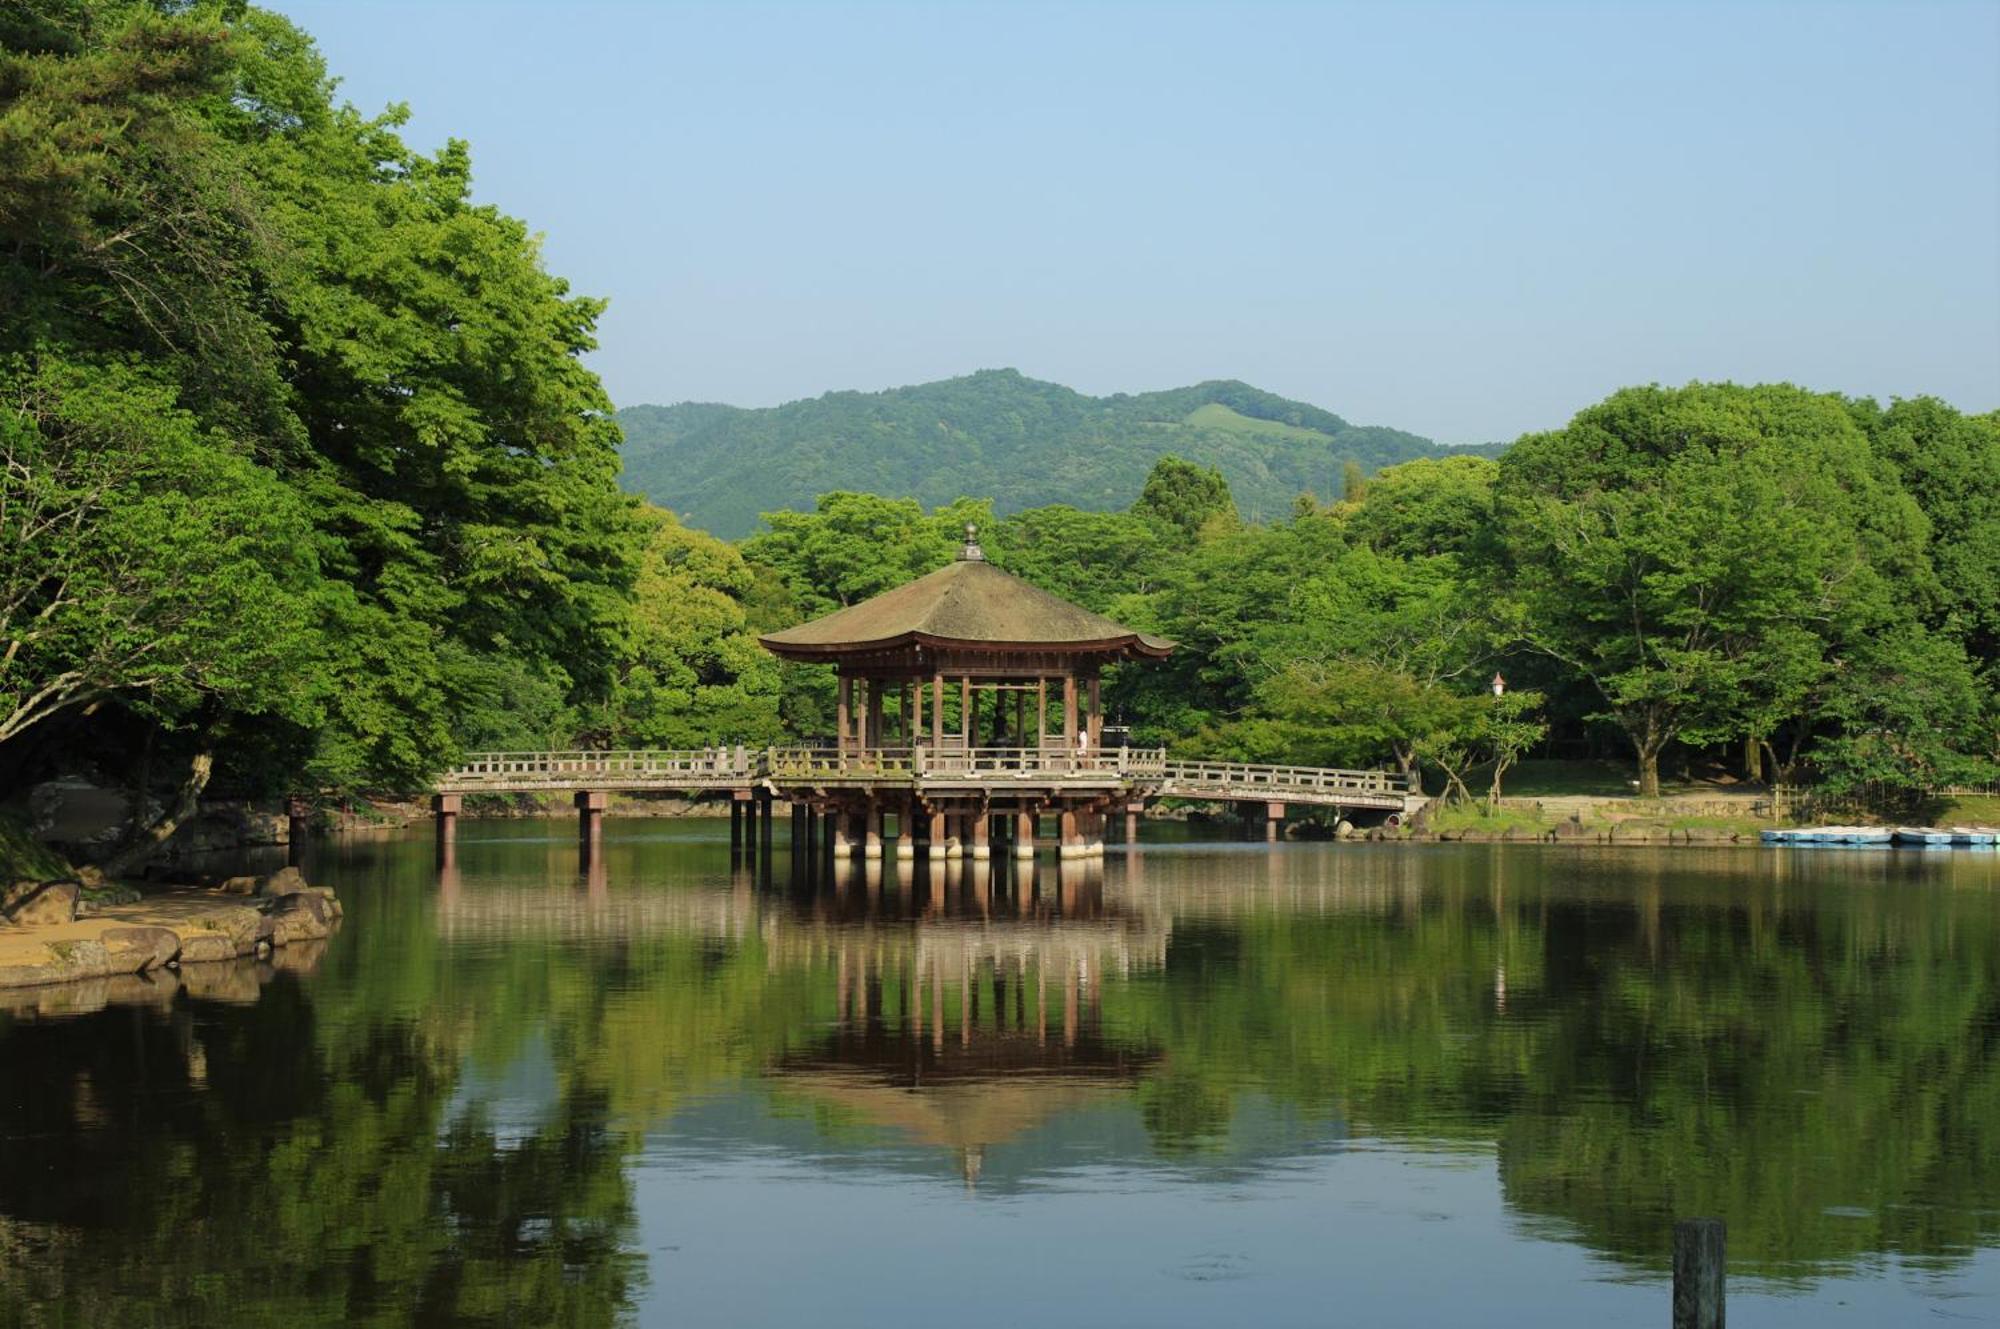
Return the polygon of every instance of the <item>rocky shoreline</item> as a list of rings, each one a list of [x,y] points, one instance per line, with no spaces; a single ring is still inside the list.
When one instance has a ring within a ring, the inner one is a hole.
[[[320,941],[333,933],[344,911],[331,889],[311,886],[295,867],[267,874],[229,878],[213,886],[183,886],[144,894],[119,893],[110,904],[88,900],[83,881],[17,882],[0,901],[0,990],[141,976],[270,956],[274,950],[299,942]]]

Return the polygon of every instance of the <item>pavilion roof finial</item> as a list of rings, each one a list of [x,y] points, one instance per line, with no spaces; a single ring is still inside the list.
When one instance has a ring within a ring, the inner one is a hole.
[[[966,542],[959,556],[959,561],[985,561],[985,556],[976,539],[977,527],[972,523],[966,523],[965,528],[965,534]]]

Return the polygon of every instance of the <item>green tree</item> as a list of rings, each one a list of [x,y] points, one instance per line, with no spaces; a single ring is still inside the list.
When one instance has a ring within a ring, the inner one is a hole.
[[[1933,583],[1923,556],[1923,518],[1907,495],[1885,478],[1842,402],[1793,388],[1696,385],[1683,389],[1631,388],[1581,413],[1564,430],[1523,438],[1501,461],[1496,503],[1507,559],[1499,580],[1518,640],[1586,678],[1634,749],[1642,795],[1658,796],[1660,753],[1677,738],[1701,743],[1746,733],[1778,711],[1795,711],[1830,639],[1852,640],[1896,616],[1898,599],[1927,596]]]
[[[691,530],[662,509],[645,510],[650,533],[641,562],[629,642],[620,654],[620,673],[603,708],[602,738],[612,746],[681,748],[775,741],[779,736],[779,663],[755,641],[742,600],[752,587],[754,576],[739,550],[703,532]]]
[[[1219,470],[1166,455],[1155,462],[1131,511],[1138,516],[1162,523],[1187,538],[1198,538],[1207,530],[1232,526],[1238,517],[1228,484]]]
[[[12,763],[47,734],[48,701],[76,713],[96,693],[156,725],[232,736],[229,764],[238,783],[275,776],[296,787],[414,786],[451,757],[457,735],[491,726],[466,710],[511,682],[563,688],[562,707],[604,694],[625,625],[639,536],[616,480],[618,435],[602,390],[582,362],[601,303],[575,297],[545,269],[526,226],[472,200],[465,145],[418,155],[395,136],[400,110],[373,120],[332,102],[332,83],[311,41],[280,17],[251,7],[79,0],[0,24],[0,250],[0,392],[4,392],[20,520],[69,510],[76,520],[32,532],[12,622],[41,624],[16,642],[0,690],[25,705],[5,740]],[[143,662],[119,661],[111,627],[158,617]],[[78,602],[102,620],[85,631],[68,603],[98,568],[117,572]],[[126,720],[103,710],[98,727],[112,735]]]

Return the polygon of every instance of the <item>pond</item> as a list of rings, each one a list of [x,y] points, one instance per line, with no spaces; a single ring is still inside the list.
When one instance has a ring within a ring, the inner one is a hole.
[[[1745,1327],[2000,1320],[2000,855],[1964,851],[1240,844],[1161,835],[1092,865],[898,865],[809,872],[781,850],[763,874],[731,864],[726,821],[611,821],[598,863],[580,873],[572,821],[466,822],[447,870],[424,831],[319,844],[307,872],[345,900],[343,930],[315,951],[162,987],[154,999],[65,1016],[17,998],[0,1018],[0,1324],[859,1324],[1663,1325],[1673,1219],[1714,1215],[1728,1221],[1732,1320]]]

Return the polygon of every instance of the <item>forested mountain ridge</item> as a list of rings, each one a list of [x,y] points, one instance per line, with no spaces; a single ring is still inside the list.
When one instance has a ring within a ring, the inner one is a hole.
[[[1154,460],[1167,453],[1220,468],[1246,515],[1282,516],[1301,492],[1338,498],[1347,461],[1368,473],[1415,458],[1472,453],[1495,456],[1504,445],[1454,449],[1397,429],[1352,424],[1331,412],[1227,379],[1158,392],[1093,397],[1004,368],[876,393],[843,391],[758,410],[706,403],[632,406],[616,413],[625,437],[625,486],[696,525],[730,538],[749,533],[765,510],[809,508],[820,492],[851,490],[912,497],[932,506],[967,494],[991,498],[1002,513],[1059,501],[1094,510],[1122,509],[1136,498]]]

